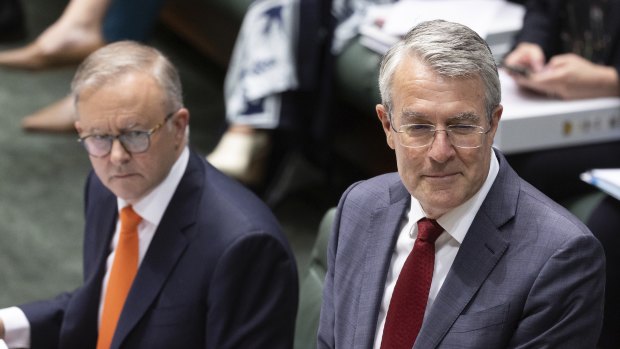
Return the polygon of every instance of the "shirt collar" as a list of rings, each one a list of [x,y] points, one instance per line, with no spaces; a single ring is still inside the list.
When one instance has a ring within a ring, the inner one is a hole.
[[[480,189],[467,201],[446,213],[437,219],[438,223],[443,227],[445,231],[461,244],[478,211],[479,210],[499,172],[499,163],[494,151],[491,148],[491,157],[488,175]],[[426,216],[424,211],[419,201],[412,196],[411,201],[411,205],[408,216],[409,222],[416,222]]]
[[[169,203],[173,195],[185,172],[189,159],[189,150],[187,145],[175,162],[166,178],[147,195],[133,204],[133,209],[143,220],[148,222],[153,225],[158,226]],[[129,204],[124,200],[117,197],[117,203],[119,211]]]

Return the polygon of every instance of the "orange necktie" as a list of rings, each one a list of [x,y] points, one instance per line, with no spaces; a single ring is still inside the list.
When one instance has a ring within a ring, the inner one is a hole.
[[[113,263],[106,291],[100,325],[97,345],[97,349],[106,349],[110,348],[119,317],[123,308],[126,299],[138,269],[139,249],[138,226],[142,218],[134,212],[131,206],[127,206],[120,211],[121,229]]]

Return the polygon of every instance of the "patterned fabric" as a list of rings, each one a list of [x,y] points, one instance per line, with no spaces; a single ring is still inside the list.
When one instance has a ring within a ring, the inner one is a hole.
[[[564,51],[577,54],[595,63],[604,64],[611,45],[611,36],[608,30],[610,18],[609,0],[594,0],[590,1],[576,0],[566,0],[565,6],[561,9],[560,17],[562,26],[560,35]]]
[[[390,303],[382,338],[381,349],[410,349],[413,345],[420,330],[423,321],[433,274],[435,254],[435,242],[444,230],[435,220],[425,218],[418,221],[418,236],[415,241],[414,246],[405,263],[398,278]]]
[[[296,69],[295,50],[297,39],[297,0],[260,0],[252,3],[244,18],[235,46],[225,81],[225,93],[227,118],[230,123],[248,125],[256,128],[271,129],[276,128],[279,123],[281,101],[280,96],[282,92],[295,89],[298,85]]]

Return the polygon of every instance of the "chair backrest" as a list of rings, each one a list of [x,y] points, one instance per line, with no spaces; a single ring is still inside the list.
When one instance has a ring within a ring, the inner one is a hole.
[[[301,283],[300,292],[299,307],[296,324],[294,349],[316,349],[317,345],[317,335],[319,320],[322,298],[322,290],[327,268],[327,247],[336,210],[335,208],[330,208],[323,217],[319,227],[318,233],[312,251],[308,268]]]

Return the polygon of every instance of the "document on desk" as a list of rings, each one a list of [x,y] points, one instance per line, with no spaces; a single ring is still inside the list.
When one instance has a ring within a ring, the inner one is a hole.
[[[368,8],[363,22],[359,30],[361,35],[360,40],[361,44],[377,52],[382,54],[413,27],[421,22],[436,19],[442,19],[463,24],[469,27],[488,40],[490,46],[494,46],[494,40],[489,38],[490,35],[508,33],[514,34],[521,28],[524,11],[524,7],[504,0],[402,0],[394,3],[373,5]],[[512,36],[508,36],[507,44],[512,44]],[[503,20],[497,20],[500,16]]]
[[[620,97],[609,97],[566,101],[539,95],[520,89],[509,75],[500,69],[503,112],[495,138],[495,146],[507,154],[524,152],[620,140]]]
[[[619,200],[620,200],[620,169],[595,169],[582,173],[580,177],[584,182],[588,183],[597,187],[603,191]]]

